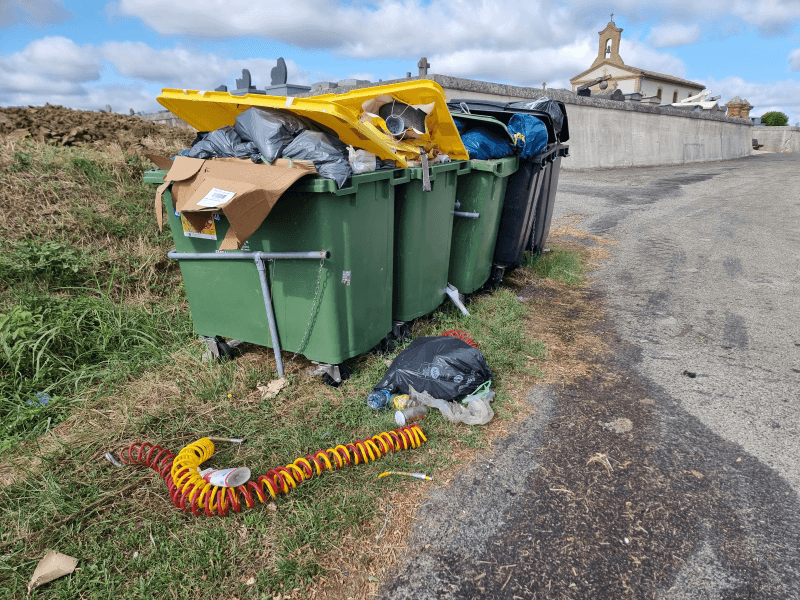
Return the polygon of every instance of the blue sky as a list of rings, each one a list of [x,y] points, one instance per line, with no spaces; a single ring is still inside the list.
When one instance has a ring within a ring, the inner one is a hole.
[[[56,104],[93,110],[109,104],[117,112],[159,110],[155,97],[165,87],[211,89],[222,83],[232,87],[242,68],[250,68],[255,85],[267,85],[277,56],[284,56],[289,67],[289,82],[305,84],[355,77],[375,81],[416,73],[419,56],[426,55],[435,73],[521,85],[569,87],[568,79],[589,67],[597,51],[598,35],[614,9],[616,26],[624,28],[620,53],[626,64],[702,82],[725,102],[736,95],[749,100],[756,116],[770,109],[789,113],[792,124],[800,120],[800,0],[711,1],[667,0],[647,6],[633,0],[556,2],[539,0],[338,1],[164,0],[73,1],[69,0],[0,0],[0,106]]]

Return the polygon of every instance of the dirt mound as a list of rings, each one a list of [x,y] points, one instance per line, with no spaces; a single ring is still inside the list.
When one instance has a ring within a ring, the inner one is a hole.
[[[140,147],[144,137],[158,137],[188,146],[195,136],[194,129],[156,124],[137,117],[110,113],[75,110],[49,104],[43,107],[20,107],[0,108],[0,134],[18,132],[23,135],[29,134],[40,142],[66,146],[85,144],[100,145],[115,141],[124,147]]]

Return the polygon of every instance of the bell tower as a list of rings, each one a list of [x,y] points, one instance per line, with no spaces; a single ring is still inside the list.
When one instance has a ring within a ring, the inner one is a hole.
[[[625,65],[619,54],[619,48],[621,36],[623,29],[616,26],[613,20],[613,12],[611,18],[605,29],[599,32],[599,47],[598,54],[592,65],[592,68],[600,64],[605,61],[622,66]]]

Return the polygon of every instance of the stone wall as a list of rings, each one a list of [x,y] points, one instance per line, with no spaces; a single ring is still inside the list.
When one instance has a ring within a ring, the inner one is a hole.
[[[759,126],[752,129],[752,138],[757,140],[759,145],[764,146],[759,150],[766,151],[796,153],[800,153],[800,128],[787,126],[785,127]]]
[[[561,162],[564,169],[608,168],[636,166],[650,166],[731,159],[751,155],[753,126],[749,119],[730,118],[721,113],[696,113],[676,108],[630,102],[619,102],[590,97],[580,97],[567,90],[543,90],[478,81],[433,74],[424,78],[437,82],[443,87],[448,100],[463,98],[494,100],[503,102],[538,98],[544,96],[564,102],[568,112],[570,135],[570,158]],[[341,87],[324,92],[344,93],[361,86]],[[385,84],[407,81],[403,80],[381,82]]]

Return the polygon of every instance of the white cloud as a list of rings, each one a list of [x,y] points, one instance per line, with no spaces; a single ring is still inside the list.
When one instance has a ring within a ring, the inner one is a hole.
[[[155,49],[141,42],[109,42],[100,47],[100,54],[115,67],[120,74],[126,77],[159,83],[166,87],[173,87],[210,90],[224,83],[230,89],[235,89],[235,79],[241,77],[242,68],[250,70],[252,83],[260,89],[271,84],[271,70],[276,64],[276,60],[261,58],[240,59],[236,60],[179,46],[171,49]],[[308,73],[302,70],[292,60],[286,61],[289,81],[301,84],[310,78]]]
[[[99,79],[101,63],[92,46],[79,46],[69,39],[62,37],[46,37],[29,43],[22,51],[6,56],[0,57],[0,69],[10,74],[17,74],[24,78],[36,76],[53,78],[73,82],[84,82]]]
[[[800,2],[796,0],[759,0],[755,2],[748,0],[737,0],[730,7],[734,13],[746,22],[757,27],[762,34],[768,36],[774,36],[788,34],[795,25],[795,20],[800,18]]]
[[[789,116],[789,122],[794,123],[800,120],[800,81],[792,79],[768,83],[758,83],[748,82],[738,77],[728,77],[720,80],[709,78],[705,80],[708,89],[712,89],[715,95],[719,94],[723,97],[718,101],[721,105],[727,102],[735,96],[748,100],[754,107],[751,111],[751,116],[758,116],[773,110],[784,112]]]
[[[429,56],[430,72],[460,77],[482,79],[539,88],[545,81],[550,88],[570,88],[569,79],[588,68],[596,55],[596,49],[587,37],[575,43],[556,48],[532,50],[521,49],[508,51],[498,49],[488,50],[464,50]]]
[[[515,0],[487,0],[478,4],[467,0],[441,0],[431,4],[418,0],[389,0],[374,4],[359,0],[346,4],[330,0],[314,0],[294,3],[280,2],[254,3],[249,0],[198,2],[194,0],[172,0],[168,5],[158,0],[120,0],[117,9],[121,14],[137,17],[160,34],[221,38],[248,36],[266,37],[302,48],[321,48],[354,58],[389,57],[430,55],[454,49],[501,49],[540,48],[572,42],[576,38],[570,11],[547,2],[519,2]]]
[[[59,23],[71,18],[74,14],[64,7],[61,0],[0,0],[0,27],[6,27],[19,24],[30,25],[37,27],[41,27],[45,25]]]
[[[651,44],[657,48],[683,46],[693,44],[700,40],[701,36],[701,29],[697,24],[688,26],[678,23],[669,23],[656,26],[651,29],[650,40]]]
[[[466,50],[534,49],[567,45],[584,35],[592,34],[606,22],[608,3],[604,0],[573,0],[565,4],[542,0],[482,0],[439,0],[433,3],[422,0],[385,0],[378,2],[363,0],[308,0],[304,2],[233,0],[171,0],[168,4],[158,0],[120,0],[112,6],[114,13],[138,18],[161,35],[183,35],[221,39],[248,36],[264,37],[303,48],[326,49],[352,58],[418,56]],[[664,46],[683,44],[700,36],[698,27],[677,24],[703,22],[717,29],[730,29],[730,17],[756,27],[766,36],[789,32],[800,15],[800,2],[796,0],[735,0],[731,3],[668,0],[655,4],[643,4],[638,0],[616,0],[614,8],[629,23],[640,23],[654,20],[667,22],[654,32],[654,39]]]
[[[793,71],[800,71],[800,48],[799,48],[790,53],[789,58],[790,69]]]
[[[19,52],[0,57],[0,105],[59,103],[72,107],[94,109],[110,104],[114,108],[141,110],[160,110],[153,94],[145,89],[148,83],[159,86],[211,90],[222,84],[235,89],[235,79],[241,77],[242,69],[250,69],[253,84],[260,88],[271,85],[271,72],[277,61],[264,58],[232,59],[179,46],[171,49],[155,49],[141,42],[107,42],[101,46],[87,45],[80,46],[64,37],[46,37],[32,42]],[[288,59],[287,68],[291,83],[308,84],[320,80],[321,74],[306,72]],[[103,70],[108,64],[112,67],[111,77],[133,79],[131,83],[108,85],[100,82]]]
[[[623,36],[621,43],[620,50],[620,55],[627,65],[643,69],[680,77],[686,77],[686,69],[683,61],[671,55],[655,51],[648,46],[635,39],[626,40]]]

